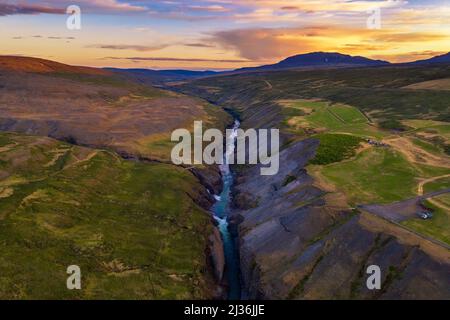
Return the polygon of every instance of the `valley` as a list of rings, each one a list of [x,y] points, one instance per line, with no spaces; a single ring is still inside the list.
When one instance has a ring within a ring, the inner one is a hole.
[[[105,316],[105,309],[128,317],[132,309],[120,307],[122,299],[138,305],[147,314],[177,319],[200,316],[278,318],[284,313],[299,315],[327,313],[349,315],[349,305],[377,303],[413,300],[411,313],[437,311],[421,305],[420,300],[450,301],[450,0],[277,0],[93,0],[0,0],[0,302],[11,305],[13,314],[32,309],[16,307],[33,299],[48,312],[52,300],[69,304],[108,304],[98,310]],[[69,315],[87,313],[77,305]],[[385,308],[374,308],[375,312],[386,315]]]
[[[234,193],[233,220],[238,231],[243,285],[249,297],[259,299],[310,299],[393,298],[408,299],[445,297],[447,289],[439,284],[450,275],[445,270],[450,260],[448,248],[449,212],[445,206],[447,194],[421,201],[423,187],[428,185],[427,193],[450,188],[445,177],[449,174],[450,158],[448,152],[448,120],[450,97],[440,85],[433,89],[413,89],[408,85],[432,78],[449,77],[448,65],[424,66],[392,66],[323,70],[260,71],[197,80],[177,86],[182,92],[199,96],[236,112],[242,120],[242,126],[250,128],[281,128],[283,147],[280,153],[281,172],[275,177],[259,177],[256,168],[233,166],[237,183]],[[389,271],[384,274],[382,292],[372,293],[362,286],[361,270],[374,263]],[[391,205],[399,216],[410,215],[400,223],[364,210],[367,204]],[[422,220],[415,213],[426,208],[433,211],[434,219]],[[414,207],[393,205],[404,200],[417,198]]]
[[[173,81],[180,73],[150,73],[74,67],[40,59],[0,57],[0,251],[0,298],[41,299],[216,299],[245,297],[251,299],[413,299],[448,298],[450,202],[448,197],[450,166],[449,145],[449,93],[443,80],[450,77],[449,65],[384,65],[309,69],[255,70],[200,76]],[[170,160],[170,152],[176,143],[169,140],[171,132],[179,127],[193,131],[192,122],[202,120],[206,127],[223,131],[238,119],[242,128],[280,128],[280,172],[273,176],[260,176],[261,165],[197,166],[174,166]],[[66,266],[77,262],[85,273],[83,291],[65,290]],[[381,291],[372,292],[364,286],[363,271],[373,263],[383,270]],[[433,218],[425,221],[417,216],[419,210],[431,210]],[[41,286],[47,276],[52,280]]]

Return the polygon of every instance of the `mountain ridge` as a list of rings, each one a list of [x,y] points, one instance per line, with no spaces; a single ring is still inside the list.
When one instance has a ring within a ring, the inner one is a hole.
[[[193,79],[221,74],[221,72],[212,71],[208,70],[204,71],[199,71],[179,69],[169,70],[157,70],[141,68],[132,68],[128,69],[114,68],[105,68],[103,69],[123,76],[131,78],[139,82],[148,84],[152,85],[161,83],[162,82],[170,82],[183,81]]]
[[[422,60],[418,60],[407,64],[424,64],[443,63],[450,63],[450,52],[448,52],[448,53],[432,57],[432,58]]]
[[[333,52],[310,52],[312,53],[300,54],[291,56],[277,63],[255,67],[237,69],[237,71],[281,70],[299,68],[316,67],[332,67],[365,66],[382,66],[391,64],[390,62],[381,60],[375,60],[360,56],[354,56]]]

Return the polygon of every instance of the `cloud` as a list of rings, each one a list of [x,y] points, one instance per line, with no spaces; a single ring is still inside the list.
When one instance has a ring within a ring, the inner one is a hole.
[[[403,6],[409,2],[405,0],[378,0],[374,1],[366,0],[260,0],[256,1],[252,0],[240,0],[238,3],[259,8],[297,8],[303,11],[356,11],[363,12],[375,8],[390,8]]]
[[[16,15],[23,14],[39,14],[43,13],[50,14],[65,14],[65,9],[59,8],[54,8],[43,6],[36,5],[20,4],[16,4],[0,3],[0,16]]]
[[[117,45],[105,44],[96,44],[87,46],[85,47],[89,48],[109,49],[111,50],[132,50],[144,52],[151,51],[155,51],[163,49],[170,46],[171,45],[163,44],[150,46],[142,45],[135,45],[121,44]]]
[[[55,36],[48,36],[47,39],[54,40],[73,40],[76,38],[72,36],[67,37]],[[35,35],[31,36],[15,36],[11,38],[17,40],[22,39],[41,38],[45,38],[43,36],[39,35]]]
[[[66,37],[54,36],[50,36],[48,37],[47,38],[47,39],[58,40],[72,40],[76,38],[74,37]]]
[[[372,50],[393,50],[400,46],[405,50],[412,45],[423,42],[434,43],[438,41],[445,41],[450,38],[450,35],[439,31],[435,32],[401,32],[396,29],[368,30],[370,29],[346,26],[330,25],[290,28],[255,28],[226,30],[213,33],[209,42],[214,43],[226,49],[235,51],[239,56],[251,60],[273,60],[291,55],[315,51],[342,51],[349,54],[373,54]]]
[[[300,8],[296,6],[284,6],[279,9],[283,10],[300,10]]]
[[[448,53],[447,51],[440,51],[426,50],[428,51],[423,51],[415,52],[417,51],[402,53],[380,55],[376,55],[372,56],[372,58],[385,60],[388,60],[392,62],[408,62],[426,59],[441,55]]]
[[[231,10],[228,8],[226,8],[221,5],[210,5],[206,6],[196,5],[190,5],[186,8],[196,11],[200,11],[215,12],[227,12]]]
[[[149,10],[145,6],[135,5],[128,3],[124,2],[120,2],[116,0],[79,0],[78,3],[85,3],[85,6],[89,8],[109,11],[128,12],[141,12]]]
[[[248,60],[234,59],[213,59],[191,58],[184,58],[162,57],[106,57],[102,59],[109,60],[121,60],[144,61],[151,61],[186,62],[204,62],[227,63],[247,63],[252,62]]]
[[[27,14],[66,14],[66,8],[73,3],[72,1],[50,0],[45,1],[48,6],[22,3],[16,4],[0,3],[0,16]],[[79,0],[75,3],[80,6],[82,11],[93,13],[124,12],[143,12],[149,9],[143,6],[135,5],[124,2],[120,2],[116,0]]]
[[[405,33],[382,34],[375,36],[374,41],[398,43],[401,42],[426,42],[450,39],[450,35],[446,34],[435,33],[425,32],[418,32],[414,33],[409,32]]]
[[[340,51],[342,50],[347,51],[351,50],[353,52],[363,52],[374,51],[385,50],[390,48],[390,46],[385,44],[360,44],[362,43],[357,44],[353,44],[349,43],[351,44],[343,44],[345,45],[339,47],[338,50]]]
[[[186,43],[182,45],[185,45],[183,46],[191,47],[208,48],[213,48],[217,46],[209,44],[201,43]]]
[[[260,28],[230,30],[217,32],[212,35],[211,41],[216,43],[229,50],[237,51],[241,57],[251,60],[268,60],[294,54],[316,50],[323,47],[323,37],[331,37],[341,30],[325,27],[311,27],[309,28],[282,28],[278,29]],[[321,36],[322,39],[314,39]]]
[[[253,22],[271,22],[276,21],[281,22],[279,21],[288,22],[298,22],[300,19],[301,12],[288,10],[283,10],[280,12],[274,9],[270,8],[260,8],[253,11],[244,13],[237,13],[232,17],[238,22],[250,23]]]
[[[88,48],[106,49],[115,50],[133,50],[143,52],[157,51],[173,46],[180,46],[200,48],[215,48],[216,46],[212,44],[197,42],[188,43],[178,42],[174,42],[170,44],[145,45],[120,44],[96,44],[85,46]]]

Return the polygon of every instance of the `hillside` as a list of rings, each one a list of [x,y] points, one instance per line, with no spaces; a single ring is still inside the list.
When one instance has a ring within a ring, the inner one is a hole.
[[[425,64],[444,63],[450,63],[450,51],[449,53],[434,57],[433,57],[429,59],[421,60],[410,63],[412,64]]]
[[[109,148],[121,153],[133,156],[167,160],[170,156],[170,134],[174,129],[192,126],[194,120],[203,119],[208,126],[214,124],[220,128],[228,124],[228,117],[226,113],[198,99],[144,85],[100,69],[73,67],[45,60],[11,57],[2,57],[4,66],[11,66],[8,70],[0,71],[0,130],[47,136],[86,146]],[[17,59],[22,59],[28,63],[16,65]]]
[[[218,169],[210,167],[183,169],[170,164],[170,151],[174,144],[169,140],[172,130],[180,128],[190,129],[194,120],[203,120],[205,125],[223,129],[231,119],[225,112],[203,100],[141,84],[103,70],[75,67],[33,59],[23,59],[28,63],[16,65],[17,58],[2,57],[3,67],[0,71],[0,220],[0,299],[200,299],[221,297],[220,279],[213,277],[221,272],[220,259],[212,261],[213,256],[221,256],[222,243],[208,211],[214,201],[212,194],[220,193],[221,183]],[[70,291],[65,288],[66,268],[72,264],[80,265],[82,272],[82,291]]]
[[[209,236],[214,231],[208,213],[203,207],[209,200],[205,189],[189,171],[162,164],[146,164],[124,160],[111,152],[75,146],[48,138],[10,133],[0,133],[0,270],[0,299],[191,299],[210,298],[216,295],[213,279],[207,271],[209,258],[204,251],[210,244]],[[74,263],[82,269],[82,290],[66,290],[66,268]]]
[[[208,100],[221,102],[226,97],[230,95],[239,95],[249,106],[255,101],[259,100],[272,101],[280,99],[308,99],[321,98],[336,103],[342,103],[355,106],[368,115],[375,122],[382,122],[388,120],[415,118],[449,121],[450,92],[438,90],[410,90],[403,87],[422,82],[450,78],[450,63],[441,65],[413,66],[398,65],[373,67],[308,70],[286,70],[265,72],[245,73],[196,80],[188,91],[203,97],[208,97]],[[278,106],[268,110],[269,115],[276,114]]]
[[[0,55],[0,70],[5,71],[16,71],[32,73],[70,73],[92,75],[111,75],[111,73],[107,71],[100,69],[87,67],[77,66],[72,66],[65,64],[59,63],[54,61],[37,58],[18,56],[4,56]]]

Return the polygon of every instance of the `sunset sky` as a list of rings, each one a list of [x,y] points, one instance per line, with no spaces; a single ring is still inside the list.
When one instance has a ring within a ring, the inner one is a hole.
[[[134,68],[154,68],[225,69],[273,63],[291,55],[316,51],[332,51],[398,62],[422,59],[450,51],[450,0],[390,0],[386,1],[328,0],[155,0],[148,1],[134,0],[78,0],[16,1],[0,0],[0,54],[33,56],[76,65],[129,67]],[[66,26],[66,8],[73,4],[81,7],[81,30],[69,30]],[[371,29],[367,28],[367,20],[377,7],[381,11],[381,29]]]

